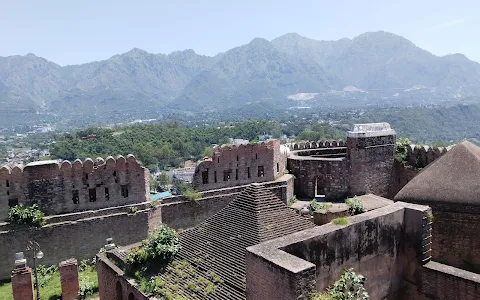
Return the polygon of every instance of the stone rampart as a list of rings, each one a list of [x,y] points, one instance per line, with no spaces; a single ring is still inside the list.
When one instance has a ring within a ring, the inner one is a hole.
[[[264,143],[241,145],[218,146],[213,149],[213,154],[211,158],[207,158],[196,167],[193,180],[193,184],[196,190],[203,191],[244,185],[256,182],[263,182],[272,181],[284,174],[286,165],[286,153],[281,152],[280,140],[272,140]]]
[[[7,279],[13,267],[13,255],[17,252],[24,251],[28,240],[36,240],[41,246],[45,256],[39,263],[49,265],[58,264],[60,261],[74,257],[80,260],[91,258],[103,247],[107,238],[112,237],[116,245],[127,245],[138,242],[145,238],[149,232],[158,227],[163,223],[177,229],[186,229],[197,225],[223,208],[242,191],[245,186],[231,188],[211,191],[202,193],[202,198],[196,201],[189,201],[180,196],[174,196],[166,198],[161,201],[139,203],[107,208],[51,216],[47,217],[47,224],[41,228],[28,228],[21,226],[8,224],[0,225],[0,280]],[[262,183],[270,190],[278,196],[286,203],[293,194],[293,176],[287,174],[275,181]]]
[[[345,147],[346,145],[344,141],[340,140],[334,140],[332,141],[301,141],[293,143],[289,143],[284,146],[287,146],[291,151],[308,149],[323,148],[328,148]]]
[[[132,203],[144,202],[148,199],[149,191],[149,175],[148,170],[141,166],[132,154],[126,157],[120,156],[115,159],[111,156],[104,160],[98,157],[95,161],[91,159],[81,160],[59,162],[55,161],[43,161],[31,163],[24,166],[16,166],[11,169],[5,166],[0,169],[0,221],[6,220],[9,206],[20,204],[38,204],[41,210],[48,215],[95,209]]]
[[[423,168],[425,167],[444,154],[451,148],[447,147],[435,147],[415,145],[410,145],[407,149],[407,154],[406,161],[408,165],[417,168]]]
[[[423,264],[428,261],[430,249],[430,226],[425,217],[430,211],[428,207],[399,202],[359,215],[348,218],[350,224],[343,226],[332,223],[299,232],[247,248],[247,299],[307,299],[312,291],[322,291],[339,278],[342,268],[352,268],[367,278],[365,287],[372,299],[396,299],[401,292],[404,278],[418,278]]]

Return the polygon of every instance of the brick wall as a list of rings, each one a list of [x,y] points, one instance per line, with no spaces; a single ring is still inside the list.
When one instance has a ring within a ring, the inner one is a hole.
[[[11,169],[3,166],[0,170],[0,221],[6,220],[9,204],[30,204],[37,203],[46,214],[57,214],[77,211],[97,209],[131,203],[145,202],[149,194],[149,172],[139,164],[132,154],[125,158],[120,156],[116,159],[109,157],[105,161],[99,158],[94,161],[90,158],[84,161],[76,160],[73,164],[67,160],[60,164],[52,161],[44,162],[37,162],[21,167],[15,167]]]
[[[272,181],[285,173],[285,165],[286,153],[281,153],[279,140],[273,140],[266,143],[262,143],[234,146],[226,146],[214,148],[212,158],[202,162],[196,167],[193,180],[194,188],[200,191],[230,187],[257,182],[263,182]]]
[[[434,260],[459,268],[480,272],[480,231],[477,229],[480,228],[480,207],[476,206],[461,205],[441,204],[430,204],[434,216],[433,229],[433,236],[432,255]]]
[[[480,276],[477,274],[458,269],[453,267],[434,262],[429,262],[423,267],[422,278],[421,292],[428,299],[448,300],[453,299],[472,300],[479,299],[480,291]]]
[[[128,282],[123,271],[105,257],[105,254],[98,254],[96,257],[96,264],[99,288],[99,296],[101,300],[148,300],[148,298],[140,292]]]

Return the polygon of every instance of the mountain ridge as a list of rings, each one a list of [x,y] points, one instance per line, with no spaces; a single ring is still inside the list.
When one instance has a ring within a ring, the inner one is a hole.
[[[239,46],[213,56],[201,55],[190,49],[175,51],[169,54],[154,54],[135,47],[124,53],[114,55],[108,59],[75,65],[62,66],[33,54],[0,57],[0,105],[5,109],[74,114],[87,114],[94,108],[99,115],[120,107],[137,110],[145,109],[210,110],[230,109],[254,103],[266,103],[270,105],[283,105],[291,94],[302,93],[318,94],[320,98],[329,98],[332,91],[341,91],[348,86],[367,91],[382,90],[389,91],[398,89],[411,92],[407,95],[390,92],[388,97],[417,97],[419,103],[425,100],[421,97],[434,98],[460,99],[480,93],[480,64],[461,54],[438,56],[420,48],[406,38],[384,31],[363,33],[351,39],[347,38],[331,41],[309,39],[296,33],[288,33],[269,41],[263,38],[254,38],[247,44]],[[420,95],[412,94],[414,86],[425,86]],[[330,100],[326,104],[334,104],[335,100]]]

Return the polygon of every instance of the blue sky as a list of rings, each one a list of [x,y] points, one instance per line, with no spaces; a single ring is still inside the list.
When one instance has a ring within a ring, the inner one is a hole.
[[[295,32],[312,39],[334,40],[346,37],[352,38],[364,32],[383,30],[404,36],[419,46],[435,54],[462,53],[473,60],[480,61],[480,1],[412,0],[395,1],[385,0],[286,1],[252,0],[230,1],[221,0],[189,1],[182,0],[170,1],[131,1],[118,0],[114,1],[18,0],[0,0],[0,56],[32,53],[62,65],[83,63],[95,60],[102,60],[136,47],[155,53],[169,53],[176,50],[192,49],[201,54],[212,55],[246,43],[256,37],[262,37],[269,40],[289,32]]]

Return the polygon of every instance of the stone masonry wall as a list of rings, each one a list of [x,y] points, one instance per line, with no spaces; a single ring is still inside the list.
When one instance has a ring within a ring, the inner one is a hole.
[[[349,170],[350,178],[349,182],[351,195],[360,195],[368,193],[372,193],[379,196],[388,197],[390,188],[393,181],[395,144],[395,135],[385,135],[383,136],[351,137],[347,137],[347,157],[349,161]]]
[[[141,166],[132,154],[126,157],[120,156],[115,159],[109,156],[105,161],[99,158],[94,161],[90,158],[83,161],[77,160],[73,163],[64,160],[61,164],[53,161],[32,163],[23,167],[17,166],[12,169],[5,167],[0,168],[0,221],[6,220],[9,206],[20,204],[30,204],[37,203],[42,211],[49,215],[78,211],[96,209],[124,204],[145,202],[148,198],[149,192],[149,175],[148,170]]]
[[[342,268],[352,268],[367,278],[365,287],[372,299],[396,299],[402,290],[404,276],[418,276],[424,260],[429,258],[428,227],[423,226],[428,207],[399,202],[359,215],[348,218],[349,224],[344,227],[330,223],[247,248],[247,299],[256,299],[255,295],[265,289],[271,293],[266,293],[262,299],[308,299],[308,295],[315,290],[322,291],[339,278]],[[315,288],[310,287],[312,279],[310,275],[313,269],[315,274]],[[280,287],[274,283],[278,281],[286,283]],[[411,249],[411,255],[407,255],[406,248]],[[288,278],[295,278],[294,283]],[[281,294],[274,291],[280,289]],[[423,238],[427,233],[427,239]]]
[[[455,267],[480,273],[480,231],[475,229],[480,227],[480,207],[476,206],[441,204],[431,204],[434,219],[433,226],[433,235],[432,256],[434,260]]]
[[[286,161],[286,153],[281,153],[279,140],[272,140],[266,143],[262,143],[234,146],[226,146],[214,148],[212,158],[205,160],[198,165],[194,172],[193,184],[196,190],[202,191],[242,185],[257,182],[263,182],[272,181],[285,173]]]
[[[0,279],[7,279],[13,267],[13,257],[16,252],[25,251],[28,240],[33,240],[39,243],[45,256],[38,263],[46,265],[53,265],[70,258],[85,259],[93,258],[105,244],[105,240],[110,237],[119,245],[125,245],[139,241],[147,236],[149,218],[154,219],[156,214],[159,219],[160,210],[148,210],[130,214],[124,213],[87,219],[71,222],[48,225],[41,228],[18,228],[14,230],[4,231],[0,231]],[[28,259],[30,254],[26,253]]]
[[[16,252],[24,251],[28,240],[36,240],[40,245],[45,255],[40,263],[47,265],[57,264],[63,260],[71,258],[83,259],[92,258],[104,245],[107,238],[112,237],[116,245],[126,245],[138,242],[145,238],[149,232],[158,227],[163,223],[177,229],[181,228],[185,229],[197,225],[223,208],[237,195],[241,192],[244,186],[205,192],[202,198],[195,202],[185,201],[182,196],[174,196],[162,200],[166,203],[156,202],[151,205],[145,202],[136,205],[122,206],[96,211],[82,212],[50,217],[55,223],[49,221],[46,226],[38,229],[21,227],[14,225],[6,225],[0,226],[0,279],[7,279],[13,267],[13,256]],[[293,193],[292,188],[293,175],[284,175],[277,181],[263,183],[267,188],[278,196],[286,203]],[[136,207],[139,211],[130,214],[130,206]]]
[[[325,194],[328,199],[337,199],[347,195],[348,191],[348,171],[346,158],[332,158],[328,159],[308,156],[297,156],[293,151],[288,159],[288,169],[296,177],[294,183],[296,196],[300,198],[307,198],[311,199],[315,197],[316,193],[321,194]]]

